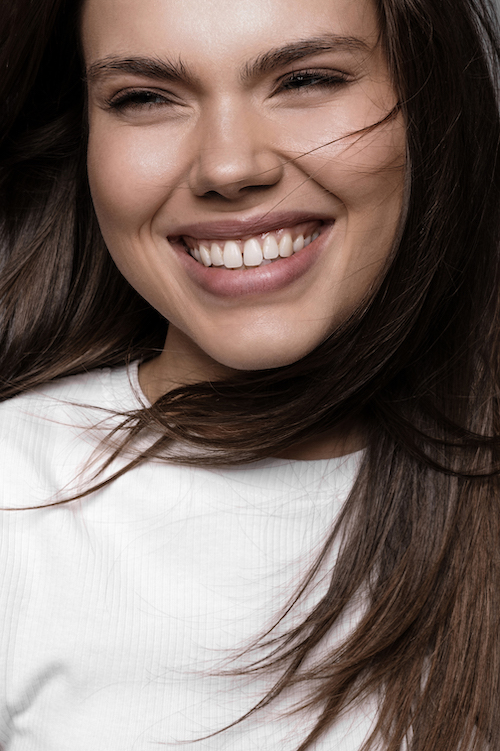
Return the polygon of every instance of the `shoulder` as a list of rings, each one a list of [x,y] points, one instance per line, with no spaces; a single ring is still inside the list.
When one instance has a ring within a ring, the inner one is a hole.
[[[12,411],[36,411],[40,409],[55,408],[65,405],[90,405],[122,409],[125,402],[125,409],[135,408],[139,407],[142,397],[137,377],[138,363],[134,362],[129,367],[105,368],[88,371],[42,384],[36,388],[0,403],[0,414],[5,415]]]
[[[0,506],[36,505],[44,502],[55,492],[68,484],[95,449],[99,442],[95,426],[105,426],[120,413],[141,408],[136,363],[129,368],[103,369],[87,372],[50,382],[0,404]]]
[[[141,407],[141,398],[136,373],[138,365],[135,364],[128,369],[124,367],[115,369],[107,368],[86,372],[44,384],[30,391],[0,403],[0,444],[11,444],[17,440],[29,440],[38,435],[55,436],[60,430],[78,428],[80,424],[89,426],[90,422],[114,413],[130,411]]]

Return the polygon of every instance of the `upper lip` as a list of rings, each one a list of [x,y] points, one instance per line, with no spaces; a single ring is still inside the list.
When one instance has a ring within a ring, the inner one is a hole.
[[[182,225],[170,231],[168,237],[175,237],[188,236],[199,240],[208,238],[218,240],[243,239],[280,229],[311,221],[326,222],[330,223],[334,221],[333,217],[318,213],[310,212],[286,211],[288,212],[275,212],[239,219],[221,219]]]

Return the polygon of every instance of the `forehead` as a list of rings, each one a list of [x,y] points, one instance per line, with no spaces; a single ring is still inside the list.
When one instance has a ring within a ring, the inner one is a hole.
[[[273,47],[281,47],[296,40],[333,34],[362,41],[370,48],[377,43],[378,28],[375,10],[371,0],[85,0],[82,18],[83,46],[87,62],[109,55],[166,54],[171,58],[187,59],[201,67],[217,63],[223,59],[238,64]]]

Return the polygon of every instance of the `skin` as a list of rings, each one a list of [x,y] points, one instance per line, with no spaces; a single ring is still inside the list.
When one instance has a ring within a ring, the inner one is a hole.
[[[91,192],[104,239],[119,269],[132,285],[171,322],[163,354],[140,367],[141,387],[152,401],[174,385],[219,377],[235,369],[261,369],[293,363],[316,347],[364,300],[377,283],[388,258],[400,216],[404,175],[405,131],[399,113],[364,134],[357,132],[388,117],[397,100],[381,47],[374,7],[364,0],[224,0],[86,0],[82,18],[83,49],[88,73],[89,115],[88,169]],[[180,257],[171,240],[181,224],[250,219],[277,211],[319,212],[325,221],[315,261],[300,276],[276,291],[260,291],[258,281],[251,293],[223,297],[203,288]],[[269,51],[332,34],[338,35],[327,47],[293,60],[277,59],[244,78],[241,72]],[[170,80],[123,69],[120,60],[140,57],[183,64],[183,80]],[[317,445],[298,449],[301,458],[317,458],[355,447],[358,440],[341,436],[318,439]],[[111,58],[119,62],[115,70],[108,67]],[[118,107],[112,105],[128,95],[132,96]],[[337,37],[352,39],[348,45]]]

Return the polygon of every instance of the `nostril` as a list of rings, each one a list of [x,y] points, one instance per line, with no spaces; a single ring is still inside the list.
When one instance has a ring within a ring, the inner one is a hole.
[[[207,198],[222,198],[228,200],[233,200],[238,197],[245,196],[249,194],[253,194],[260,191],[268,191],[274,187],[274,184],[264,184],[246,185],[239,187],[237,184],[233,186],[226,186],[218,190],[211,189],[203,193],[202,197]]]
[[[199,197],[214,198],[222,197],[231,200],[265,190],[280,183],[283,175],[284,165],[278,154],[269,149],[248,153],[244,148],[237,150],[233,150],[229,153],[215,150],[203,150],[194,161],[189,179],[190,187],[193,193]]]

